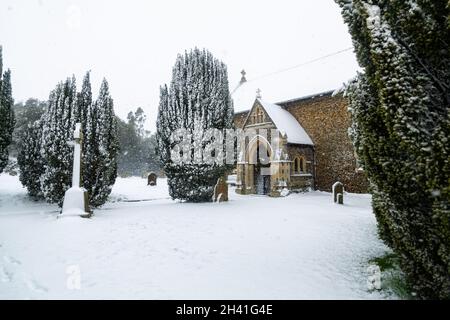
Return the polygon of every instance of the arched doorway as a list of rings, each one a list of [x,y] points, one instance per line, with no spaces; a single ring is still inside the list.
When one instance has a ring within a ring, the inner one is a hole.
[[[265,195],[269,194],[271,189],[271,156],[272,154],[270,145],[266,139],[260,136],[256,136],[254,140],[249,143],[249,162],[253,167],[253,175],[254,189],[256,194]]]

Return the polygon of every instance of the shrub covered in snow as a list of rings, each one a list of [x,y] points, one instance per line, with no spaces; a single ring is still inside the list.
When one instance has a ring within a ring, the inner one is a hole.
[[[44,162],[44,171],[40,178],[41,186],[41,190],[45,198],[48,202],[62,204],[65,192],[71,185],[72,172],[73,148],[67,143],[73,139],[74,124],[74,115],[76,104],[76,85],[75,78],[71,77],[64,82],[59,83],[50,95],[48,108],[42,119],[43,125],[41,140],[41,151]]]
[[[421,298],[450,298],[450,177],[450,49],[449,45],[450,29],[448,22],[450,11],[447,0],[389,0],[335,0],[342,8],[342,13],[352,35],[359,63],[366,71],[349,84],[347,89],[353,121],[351,132],[358,156],[372,184],[373,206],[378,222],[380,236],[391,246],[401,259],[401,265],[414,289]]]
[[[109,88],[107,81],[103,79],[97,101],[92,105],[92,115],[88,116],[87,125],[86,141],[91,141],[84,147],[86,152],[85,157],[87,158],[83,163],[84,177],[83,186],[88,192],[90,200],[90,204],[96,207],[105,203],[111,191],[117,176],[117,156],[119,147],[118,142],[117,121],[114,112],[113,105],[113,101],[110,95]],[[84,181],[90,181],[85,184]]]
[[[118,131],[118,135],[120,150],[118,154],[117,163],[118,167],[117,172],[120,177],[136,176],[147,177],[149,172],[161,173],[161,168],[159,158],[156,153],[157,147],[156,133],[145,130],[145,124],[147,116],[142,108],[138,107],[135,112],[129,112],[127,116],[127,122],[117,118]]]
[[[116,118],[113,109],[113,102],[110,96],[107,80],[103,80],[97,101],[92,101],[89,73],[84,78],[81,92],[77,94],[75,78],[69,78],[64,82],[59,83],[50,95],[47,109],[40,120],[29,126],[22,136],[19,146],[19,153],[18,160],[20,168],[20,179],[23,185],[27,187],[29,194],[36,197],[42,197],[49,202],[61,205],[66,191],[71,185],[73,158],[73,148],[67,143],[73,139],[75,123],[80,122],[82,126],[83,139],[82,156],[82,185],[88,192],[91,205],[95,207],[103,204],[109,195],[117,175],[116,159],[118,150]]]
[[[40,178],[44,171],[44,161],[41,152],[42,130],[43,121],[39,120],[27,127],[23,132],[18,145],[19,151],[17,160],[20,168],[20,181],[27,189],[30,196],[38,198],[43,198],[40,182]]]
[[[172,79],[169,87],[165,86],[161,87],[157,126],[158,149],[168,180],[170,194],[172,198],[196,202],[212,201],[214,186],[218,178],[224,174],[230,167],[222,163],[207,163],[203,161],[194,161],[197,154],[192,150],[183,155],[188,160],[182,163],[175,162],[170,158],[174,142],[171,134],[182,128],[187,133],[184,138],[189,137],[188,144],[206,150],[211,140],[205,140],[204,132],[212,128],[221,130],[233,127],[233,108],[228,85],[227,67],[221,62],[214,58],[211,53],[205,50],[195,49],[178,56],[172,72]]]
[[[14,129],[15,121],[14,113],[13,109],[14,101],[12,97],[11,78],[11,73],[9,69],[2,74],[2,48],[0,45],[0,174],[8,163],[8,147],[12,140],[12,134]]]

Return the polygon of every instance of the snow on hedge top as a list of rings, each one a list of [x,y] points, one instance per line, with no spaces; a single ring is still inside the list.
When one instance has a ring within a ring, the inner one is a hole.
[[[277,128],[282,134],[286,134],[287,136],[288,143],[300,144],[309,145],[314,145],[311,139],[304,129],[291,113],[282,108],[281,106],[263,101],[261,99],[257,99],[257,100],[265,110]]]

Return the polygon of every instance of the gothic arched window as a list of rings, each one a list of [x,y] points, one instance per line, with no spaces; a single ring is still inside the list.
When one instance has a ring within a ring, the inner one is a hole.
[[[302,157],[300,157],[299,160],[299,166],[300,172],[304,172],[306,171],[305,168],[306,167],[305,164],[305,159]]]
[[[295,157],[293,164],[293,174],[298,174],[307,172],[306,171],[306,162],[304,157],[300,156],[301,157]]]
[[[264,122],[264,112],[260,109],[258,109],[258,122],[260,123]]]

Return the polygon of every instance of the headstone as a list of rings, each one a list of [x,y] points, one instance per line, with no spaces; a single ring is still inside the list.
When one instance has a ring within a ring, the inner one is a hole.
[[[367,287],[369,291],[377,290],[381,290],[381,271],[379,266],[377,265],[370,265],[367,269],[368,274],[367,281]]]
[[[88,200],[88,196],[86,190],[82,188],[80,183],[81,177],[81,156],[82,138],[81,124],[77,122],[74,134],[74,141],[72,142],[74,146],[73,168],[72,177],[72,187],[68,189],[65,193],[62,211],[62,216],[68,216],[72,215],[85,217],[91,215],[91,212],[89,212]]]
[[[340,182],[335,182],[332,187],[333,199],[334,203],[343,204],[343,200],[344,188],[343,184]]]
[[[157,180],[157,176],[154,172],[150,172],[152,173],[149,173],[148,178],[148,185],[152,186],[156,186]]]
[[[343,195],[342,193],[338,193],[337,196],[337,203],[339,204],[343,204]]]
[[[221,202],[228,201],[228,186],[225,178],[224,177],[220,177],[217,182],[214,188],[214,192],[213,201],[216,202]]]

